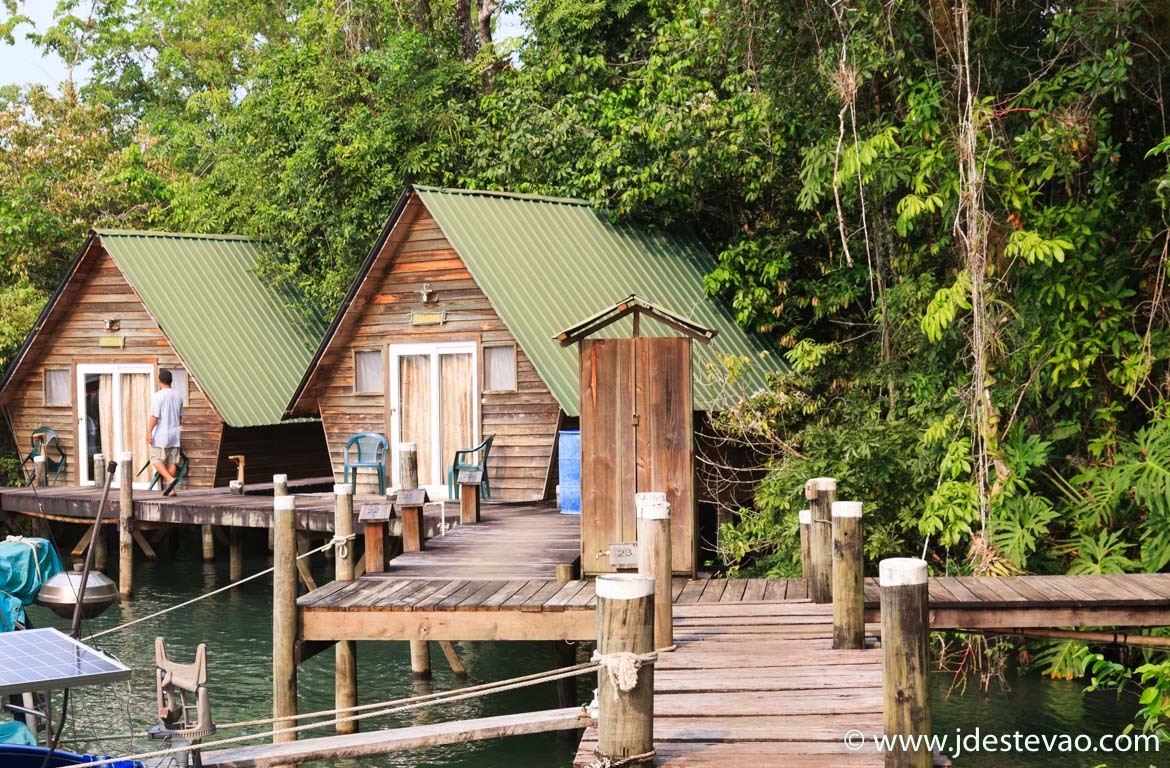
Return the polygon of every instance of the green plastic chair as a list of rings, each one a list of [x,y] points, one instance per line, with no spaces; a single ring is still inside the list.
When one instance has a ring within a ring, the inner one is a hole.
[[[458,473],[465,470],[482,472],[481,489],[481,495],[483,499],[490,499],[491,495],[487,467],[489,453],[494,439],[494,435],[486,437],[477,447],[471,449],[457,450],[454,456],[454,460],[448,472],[448,497],[454,499],[457,493],[456,480]],[[472,463],[466,459],[478,453],[482,453],[479,462]]]
[[[377,471],[380,495],[384,495],[386,483],[385,461],[388,450],[388,441],[383,435],[373,432],[362,432],[354,435],[347,440],[344,450],[343,483],[351,483],[351,488],[356,494],[357,476],[357,469],[361,467],[372,468]],[[352,461],[349,454],[352,446],[356,455]]]
[[[41,427],[33,430],[30,437],[31,450],[22,461],[22,467],[33,462],[35,457],[41,453],[41,445],[44,444],[46,478],[50,485],[57,482],[67,466],[67,456],[61,447],[57,432],[50,427]],[[28,470],[25,486],[31,486],[35,481],[35,469]]]
[[[189,458],[181,448],[180,451],[180,462],[178,471],[176,477],[177,482],[176,487],[181,484],[188,470],[189,464]],[[163,479],[160,473],[155,471],[148,490],[153,490],[157,484],[161,490],[163,487]],[[138,472],[138,477],[151,466],[153,462],[148,460]]]

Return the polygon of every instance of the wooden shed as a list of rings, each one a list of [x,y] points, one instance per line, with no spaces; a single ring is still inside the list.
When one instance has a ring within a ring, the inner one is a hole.
[[[495,438],[488,467],[493,497],[510,500],[550,499],[557,485],[556,450],[558,429],[577,426],[580,411],[577,350],[562,347],[554,335],[635,293],[672,310],[695,325],[719,331],[710,344],[694,345],[693,410],[719,409],[726,394],[707,374],[723,355],[753,359],[743,374],[746,387],[766,387],[766,374],[783,366],[768,344],[738,327],[729,308],[704,293],[703,280],[716,263],[689,230],[656,231],[613,223],[607,215],[581,200],[415,186],[404,193],[368,256],[287,409],[288,417],[321,415],[336,477],[341,478],[343,444],[361,430],[386,434],[393,450],[403,441],[418,445],[420,482],[441,498],[446,471],[455,450],[472,447],[488,434]],[[599,337],[631,336],[632,318],[623,318],[598,332]],[[399,468],[391,466],[392,484]]]
[[[329,463],[320,425],[316,420],[282,421],[285,406],[324,331],[326,323],[295,294],[275,288],[257,274],[257,244],[239,236],[158,233],[102,229],[91,232],[0,381],[0,406],[22,455],[30,450],[30,433],[44,426],[55,431],[67,458],[62,483],[92,484],[92,457],[96,452],[111,458],[124,451],[132,452],[136,469],[148,461],[146,433],[151,398],[160,369],[171,369],[175,386],[186,398],[182,444],[190,462],[185,488],[223,486],[236,477],[236,465],[226,457],[244,454],[249,482],[265,481],[277,472],[296,478],[329,475]],[[149,483],[149,471],[137,479]]]

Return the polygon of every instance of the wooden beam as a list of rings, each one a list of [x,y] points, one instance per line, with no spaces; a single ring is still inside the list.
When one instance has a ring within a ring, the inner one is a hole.
[[[594,640],[596,636],[596,615],[593,609],[538,612],[504,611],[340,611],[301,609],[301,640],[439,640],[465,641],[484,640]]]
[[[585,728],[595,723],[580,707],[448,722],[348,735],[316,738],[281,744],[266,744],[202,753],[202,762],[205,768],[259,768],[311,761],[357,758],[398,751],[511,736]]]
[[[138,545],[149,560],[156,561],[158,557],[157,553],[139,529],[137,527],[132,530],[132,535],[134,540]]]

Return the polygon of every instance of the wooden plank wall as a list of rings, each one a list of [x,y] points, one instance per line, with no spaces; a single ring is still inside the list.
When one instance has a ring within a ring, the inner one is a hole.
[[[335,475],[340,483],[345,440],[355,432],[372,431],[390,435],[385,395],[354,394],[354,350],[385,350],[388,344],[475,340],[480,346],[477,375],[482,382],[483,344],[517,344],[435,221],[416,198],[411,199],[401,221],[402,235],[389,238],[349,311],[353,316],[343,323],[304,397],[316,397],[324,427]],[[535,500],[543,498],[561,409],[522,350],[517,347],[517,392],[480,393],[480,435],[496,435],[489,466],[493,495],[504,500]],[[412,312],[447,312],[443,325],[411,326]],[[434,292],[432,302],[423,303],[420,292],[426,283]]]
[[[285,424],[245,428],[224,427],[216,475],[216,485],[225,486],[237,477],[237,464],[228,460],[228,456],[242,454],[246,457],[245,478],[248,484],[271,483],[273,474],[287,474],[290,479],[326,478],[332,473],[322,425],[318,422],[293,422]]]
[[[113,260],[96,241],[85,254],[79,267],[4,395],[4,404],[21,456],[30,451],[29,433],[44,425],[56,430],[68,458],[66,483],[78,483],[77,400],[85,394],[77,392],[75,364],[81,362],[148,362],[160,367],[183,367],[178,355]],[[193,489],[213,486],[222,423],[220,417],[191,375],[188,402],[183,425],[183,444],[192,464],[186,483]],[[69,369],[73,405],[46,407],[42,393],[45,369]],[[98,347],[98,338],[104,335],[124,335],[125,345],[123,349]],[[104,330],[106,319],[118,319],[121,329],[116,333]]]

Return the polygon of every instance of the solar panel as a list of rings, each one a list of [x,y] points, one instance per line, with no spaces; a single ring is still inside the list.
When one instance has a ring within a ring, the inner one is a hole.
[[[68,688],[99,683],[114,682],[129,679],[131,670],[117,661],[53,628],[42,628],[29,630],[0,633],[0,695]]]

